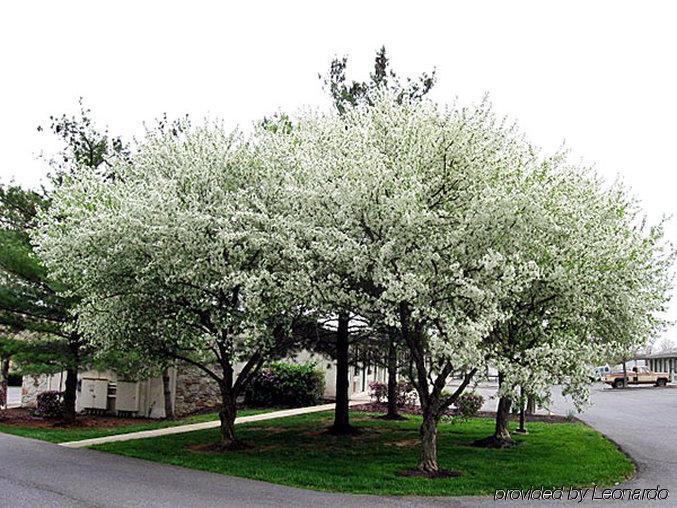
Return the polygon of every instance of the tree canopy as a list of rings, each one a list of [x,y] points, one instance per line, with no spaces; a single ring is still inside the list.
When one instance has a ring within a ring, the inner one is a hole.
[[[289,227],[290,216],[275,212],[281,207],[279,188],[282,176],[264,165],[237,133],[226,133],[218,125],[205,125],[178,135],[150,131],[146,140],[128,161],[121,160],[113,167],[117,178],[108,182],[84,172],[66,180],[55,192],[53,204],[45,215],[41,233],[36,238],[45,262],[83,298],[77,310],[79,327],[88,340],[104,349],[142,351],[151,358],[173,358],[194,365],[217,382],[222,392],[223,446],[234,445],[235,401],[264,361],[290,344],[292,324],[303,312],[299,289],[305,276],[298,268]]]
[[[358,104],[337,115],[307,114],[294,119],[295,129],[284,133],[267,131],[270,164],[285,165],[285,173],[295,180],[290,192],[300,197],[298,214],[306,219],[296,234],[309,255],[315,298],[313,306],[339,303],[362,317],[395,329],[405,339],[410,355],[409,375],[419,395],[430,445],[422,460],[422,469],[435,471],[434,435],[436,422],[477,371],[490,364],[499,368],[507,379],[502,388],[506,394],[528,378],[532,387],[545,391],[558,381],[580,400],[585,398],[588,365],[603,354],[634,341],[643,341],[655,334],[660,324],[656,317],[666,302],[672,252],[662,239],[661,228],[643,228],[638,209],[621,186],[606,187],[590,170],[570,164],[562,154],[544,158],[514,125],[496,117],[486,101],[474,107],[440,108],[430,101],[412,101],[380,91],[369,104]],[[462,376],[461,388],[450,395],[443,393],[451,375]]]

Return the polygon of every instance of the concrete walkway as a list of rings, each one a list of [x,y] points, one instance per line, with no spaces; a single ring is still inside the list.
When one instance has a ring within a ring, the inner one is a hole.
[[[83,440],[60,443],[60,446],[71,448],[82,448],[107,443],[149,438],[183,433],[215,428],[221,425],[219,420],[205,422],[123,434],[102,437]],[[283,410],[236,418],[235,424],[245,423],[268,420],[292,416],[334,410],[335,404],[327,404]],[[348,404],[352,405],[363,404],[365,400],[353,400]]]

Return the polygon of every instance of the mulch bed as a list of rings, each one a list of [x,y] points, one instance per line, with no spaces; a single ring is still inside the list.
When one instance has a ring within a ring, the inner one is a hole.
[[[462,473],[458,471],[448,470],[441,470],[434,472],[426,472],[419,470],[406,470],[398,473],[400,476],[407,477],[419,477],[431,479],[448,478],[458,477],[462,476]]]
[[[357,411],[373,413],[387,413],[387,405],[384,403],[372,402],[351,406],[351,411]],[[405,415],[422,415],[421,407],[417,405],[406,405],[398,408],[399,413]],[[453,416],[453,410],[449,409],[447,412],[448,416]]]
[[[129,425],[133,425],[158,421],[146,418],[129,418],[109,416],[78,415],[76,421],[70,424],[65,424],[57,419],[45,419],[31,415],[31,409],[23,408],[11,408],[13,409],[0,410],[0,422],[1,424],[27,428],[43,428],[47,429],[56,428],[111,428]]]
[[[536,414],[534,415],[525,415],[527,422],[562,423],[579,422],[579,418],[556,415],[550,415]],[[350,407],[352,411],[356,411],[372,413],[387,413],[387,404],[371,402]],[[404,415],[421,415],[421,408],[417,405],[409,405],[398,408],[399,412]],[[475,416],[481,418],[488,418],[495,419],[496,413],[492,411],[481,411]],[[519,420],[519,415],[514,415],[510,414],[509,419],[515,421]],[[447,416],[454,416],[454,411],[450,409],[446,412]]]
[[[573,416],[550,415],[538,414],[532,415],[525,415],[525,421],[530,422],[563,423],[582,422],[577,417]],[[489,411],[480,411],[477,415],[477,417],[495,419],[497,413]],[[514,421],[518,421],[520,416],[511,414],[508,420]]]

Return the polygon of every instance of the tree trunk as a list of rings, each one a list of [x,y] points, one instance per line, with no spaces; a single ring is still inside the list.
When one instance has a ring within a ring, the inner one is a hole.
[[[435,474],[439,472],[439,468],[437,458],[437,419],[427,407],[424,411],[423,421],[420,428],[421,442],[422,448],[419,469],[425,473],[430,474]]]
[[[335,416],[333,425],[329,430],[330,433],[336,435],[345,435],[355,433],[355,428],[350,425],[349,416],[349,318],[348,313],[340,312],[338,318],[338,324],[336,340],[336,387]]]
[[[9,366],[9,357],[4,357],[0,359],[0,409],[7,407],[8,401],[8,388]]]
[[[65,388],[63,395],[63,404],[64,408],[63,417],[63,421],[69,423],[74,422],[76,418],[76,406],[77,384],[77,376],[78,372],[76,367],[75,369],[67,369],[66,374]]]
[[[536,401],[535,396],[531,394],[527,396],[527,399],[526,414],[530,415],[534,415],[536,412]]]
[[[172,401],[172,396],[170,382],[170,368],[168,367],[163,370],[162,377],[164,398],[165,418],[172,419],[175,417],[174,409]]]
[[[623,380],[623,388],[627,388],[627,383],[628,379],[627,374],[627,364],[626,366],[627,360],[625,359],[623,359],[623,375],[624,373]]]
[[[74,332],[70,337],[68,343],[68,349],[71,356],[70,361],[71,367],[66,370],[66,376],[65,387],[63,395],[63,404],[64,408],[63,421],[67,423],[75,422],[76,416],[77,377],[80,364],[80,350],[81,346],[80,337]]]
[[[512,446],[515,444],[510,435],[508,424],[512,400],[507,397],[500,397],[496,413],[495,426],[495,431],[493,435],[473,442],[473,446],[489,448],[502,448]],[[503,376],[500,372],[498,376],[499,382],[499,391],[503,383]]]
[[[235,428],[234,424],[237,412],[235,396],[233,392],[232,387],[222,383],[220,387],[222,400],[221,404],[221,408],[219,412],[220,424],[220,447],[225,450],[234,449],[237,445],[237,441],[235,435]]]
[[[496,424],[494,437],[499,441],[511,442],[512,440],[508,427],[509,418],[512,401],[511,399],[503,396],[499,400],[496,416]]]
[[[388,374],[387,413],[383,418],[397,420],[403,419],[398,410],[398,387],[397,376],[398,368],[397,347],[395,339],[392,335],[389,341],[387,368]]]

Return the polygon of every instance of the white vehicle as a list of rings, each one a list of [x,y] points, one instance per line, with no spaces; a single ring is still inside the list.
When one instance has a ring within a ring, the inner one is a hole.
[[[592,368],[590,378],[592,382],[599,381],[603,381],[605,376],[611,372],[611,367],[607,364]]]

